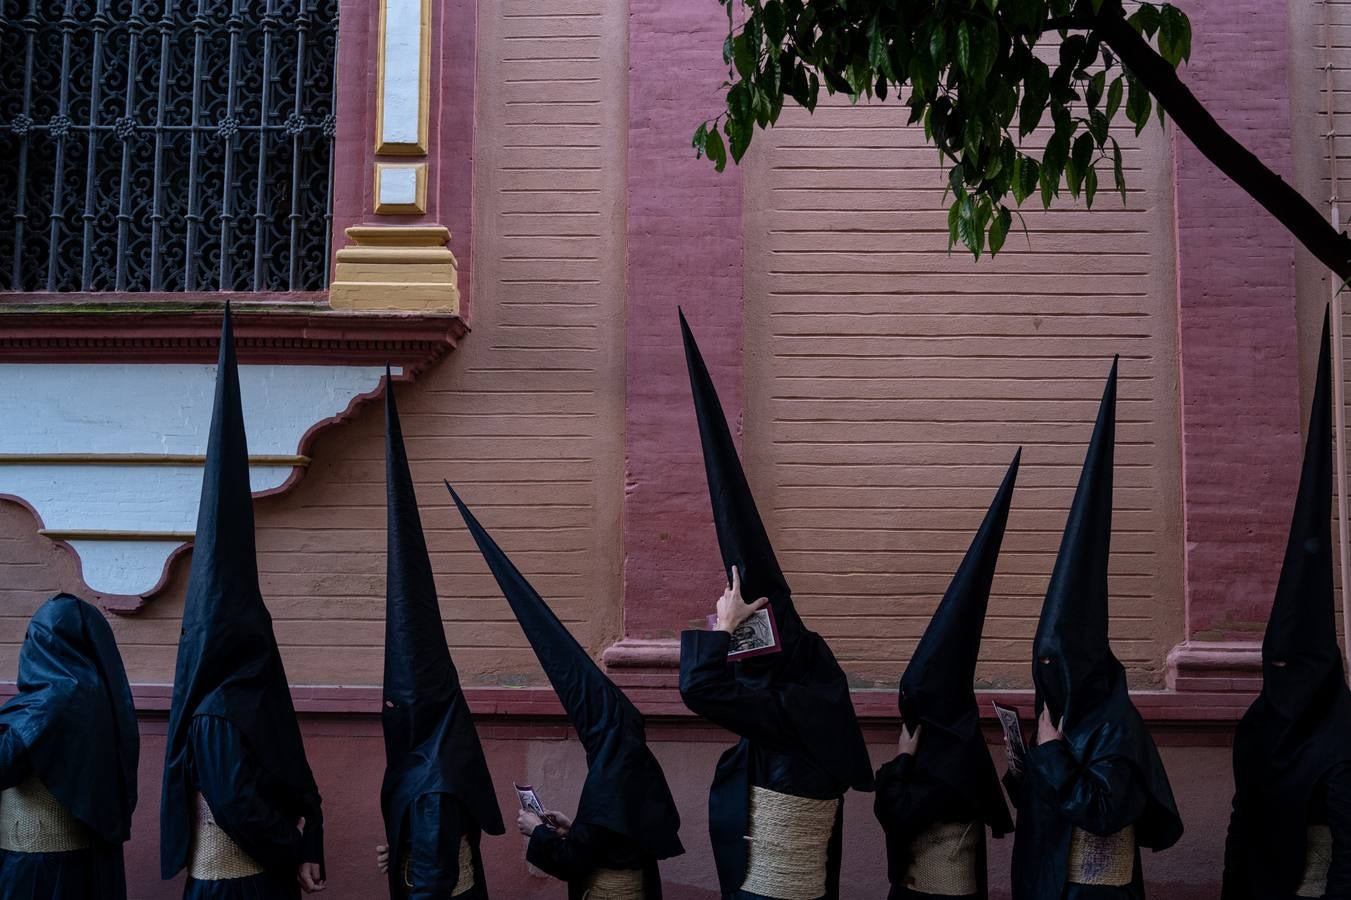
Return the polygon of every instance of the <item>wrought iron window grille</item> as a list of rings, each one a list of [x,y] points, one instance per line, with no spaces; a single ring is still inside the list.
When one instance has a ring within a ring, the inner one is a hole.
[[[301,291],[327,289],[331,248],[338,0],[0,0],[0,290],[100,292]]]

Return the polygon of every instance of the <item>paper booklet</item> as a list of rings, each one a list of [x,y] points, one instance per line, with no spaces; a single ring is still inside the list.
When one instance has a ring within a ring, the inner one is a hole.
[[[1004,734],[1006,745],[1009,749],[1009,763],[1011,768],[1021,771],[1023,762],[1026,756],[1026,748],[1023,738],[1018,710],[1005,706],[992,700],[992,704]]]
[[[728,659],[734,661],[777,652],[781,649],[779,643],[777,628],[770,606],[766,606],[746,618],[731,634],[731,648],[728,653]],[[709,615],[706,620],[710,629],[716,627],[717,615]]]
[[[519,801],[522,809],[532,812],[543,818],[545,811],[536,793],[531,785],[518,785],[513,782],[513,786],[517,792]]]

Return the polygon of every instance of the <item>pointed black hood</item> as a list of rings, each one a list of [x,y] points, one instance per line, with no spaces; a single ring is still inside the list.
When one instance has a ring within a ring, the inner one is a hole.
[[[922,808],[940,808],[956,794],[964,799],[964,808],[976,811],[997,837],[1014,830],[999,778],[981,727],[974,682],[988,600],[1009,511],[1022,451],[1017,452],[981,525],[900,680],[899,707],[908,728],[921,723],[924,729],[916,756],[916,787],[933,793],[935,802]],[[916,822],[917,830],[932,823]]]
[[[390,375],[386,369],[387,591],[382,719],[387,765],[380,798],[390,847],[403,846],[403,828],[408,809],[418,797],[432,792],[457,796],[481,831],[499,835],[505,831],[488,767],[446,641],[431,566],[418,511]]]
[[[319,796],[306,758],[283,665],[258,581],[248,459],[230,312],[227,306],[222,327],[215,397],[169,719],[161,809],[161,866],[163,878],[170,878],[186,864],[192,823],[196,815],[189,772],[189,729],[194,716],[211,715],[231,721],[258,763],[301,798]]]
[[[646,744],[644,718],[617,686],[606,676],[487,533],[448,483],[448,490],[524,632],[585,749],[588,769],[573,827],[597,826],[630,838],[659,860],[684,853],[678,835],[679,815],[661,766]]]
[[[1329,323],[1325,315],[1317,376],[1300,481],[1285,555],[1262,648],[1263,668],[1263,695],[1270,709],[1295,726],[1337,690],[1345,690],[1342,657],[1337,639],[1333,570],[1332,503],[1332,424],[1330,342]]]
[[[1317,786],[1332,767],[1351,761],[1351,702],[1336,634],[1331,517],[1333,432],[1331,392],[1330,323],[1325,315],[1315,387],[1299,486],[1286,551],[1262,649],[1263,689],[1237,727],[1233,749],[1236,790],[1235,806],[1243,811],[1242,847],[1248,849],[1246,874],[1263,896],[1292,895],[1303,873],[1306,854],[1305,838],[1311,804]]]
[[[841,789],[871,790],[873,779],[872,766],[850,697],[848,681],[825,641],[802,622],[756,506],[713,382],[682,311],[679,317],[716,531],[724,568],[729,574],[734,566],[740,571],[743,596],[748,602],[766,596],[777,626],[781,650],[736,663],[736,679],[751,688],[780,690],[784,713],[796,721],[803,749],[838,781]]]
[[[16,696],[0,707],[0,726],[6,726],[22,739],[36,776],[70,813],[110,845],[129,840],[132,815],[137,802],[138,726],[130,688],[111,628],[99,610],[71,595],[61,593],[45,602],[31,618],[19,655]]]
[[[1022,450],[1017,452],[981,525],[910,660],[900,682],[899,699],[900,712],[909,725],[922,722],[927,726],[952,730],[978,710],[973,684],[991,585],[1007,521]]]
[[[1124,683],[1124,671],[1109,645],[1108,568],[1111,535],[1117,364],[1114,360],[1103,394],[1091,439],[1047,591],[1034,642],[1033,678],[1039,702],[1049,706],[1054,721],[1064,720],[1069,729],[1105,699],[1119,681]]]
[[[1163,763],[1140,714],[1129,697],[1125,671],[1110,647],[1108,570],[1112,516],[1115,413],[1118,362],[1113,361],[1035,635],[1033,669],[1037,709],[1048,708],[1053,721],[1062,723],[1063,736],[1074,758],[1084,767],[1112,759],[1132,764],[1150,797],[1135,825],[1138,844],[1158,851],[1176,844],[1183,829]]]

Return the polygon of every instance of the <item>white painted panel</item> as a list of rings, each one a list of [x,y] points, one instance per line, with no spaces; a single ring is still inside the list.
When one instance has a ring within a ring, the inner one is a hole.
[[[379,204],[415,204],[417,200],[417,178],[418,170],[417,166],[383,164],[379,166],[380,172],[379,184],[380,188]]]
[[[163,541],[144,540],[132,541],[101,541],[75,540],[69,542],[80,559],[85,582],[92,590],[105,594],[133,596],[142,594],[154,587],[156,581],[146,582],[147,574],[153,572],[157,581],[171,555],[183,542],[175,540]]]
[[[383,0],[386,4],[381,139],[382,143],[418,144],[421,98],[422,0]]]
[[[88,587],[104,593],[142,595],[160,581],[166,559],[184,542],[173,534],[195,531],[202,476],[201,464],[147,465],[117,461],[119,455],[205,455],[214,395],[216,366],[176,364],[0,364],[0,454],[36,456],[56,454],[99,455],[110,459],[75,463],[0,462],[0,493],[17,497],[33,507],[46,530],[57,532],[135,532],[135,537],[72,540]],[[377,366],[241,366],[240,379],[250,456],[292,456],[299,452],[301,439],[314,425],[343,413],[357,395],[375,391],[385,370]],[[276,489],[288,479],[293,467],[285,464],[253,464],[249,471],[254,492]]]
[[[0,453],[73,453],[204,454],[205,440],[214,394],[216,366],[183,364],[0,364]],[[256,366],[240,366],[241,393],[250,453],[257,456],[295,454],[304,433],[318,421],[343,411],[355,395],[375,389],[384,370],[379,366]]]

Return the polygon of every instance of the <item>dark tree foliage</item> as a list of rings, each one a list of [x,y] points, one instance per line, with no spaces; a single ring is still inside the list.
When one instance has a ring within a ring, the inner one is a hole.
[[[1110,128],[1122,113],[1140,134],[1155,112],[1161,124],[1166,110],[1202,152],[1260,202],[1344,280],[1351,275],[1351,240],[1336,232],[1312,206],[1223,130],[1178,78],[1176,68],[1190,57],[1192,34],[1189,18],[1172,4],[1138,3],[1127,10],[1120,0],[718,0],[727,9],[729,33],[722,52],[729,69],[725,111],[696,130],[693,147],[722,170],[729,159],[740,162],[757,128],[772,127],[787,100],[814,111],[822,89],[858,99],[897,100],[910,108],[909,123],[921,127],[948,167],[950,247],[959,241],[976,256],[1001,250],[1012,227],[1014,210],[1032,196],[1048,207],[1064,190],[1091,208],[1102,185],[1126,197],[1121,149]],[[1034,145],[1023,141],[1041,128]]]

